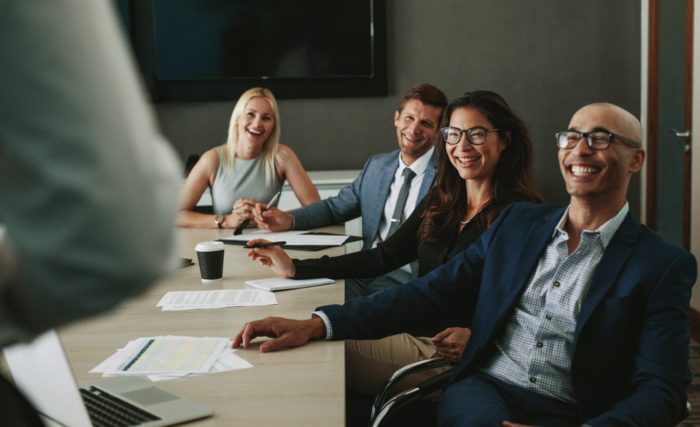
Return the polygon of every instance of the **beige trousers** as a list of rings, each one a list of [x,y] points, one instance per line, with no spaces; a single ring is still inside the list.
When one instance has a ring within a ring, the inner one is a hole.
[[[435,352],[435,348],[428,337],[417,337],[407,334],[399,334],[376,340],[347,340],[345,348],[346,354],[346,379],[348,387],[356,391],[369,396],[374,396],[379,392],[384,384],[395,371],[405,365],[430,358]],[[400,391],[420,383],[450,368],[444,367],[425,371],[409,376],[401,381],[393,390]]]

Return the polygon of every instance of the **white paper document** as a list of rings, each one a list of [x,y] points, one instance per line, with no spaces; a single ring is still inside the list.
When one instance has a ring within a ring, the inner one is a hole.
[[[189,375],[197,375],[253,367],[250,363],[235,355],[229,338],[204,338],[169,336],[138,338],[132,341],[90,371],[92,373],[101,373],[105,376],[136,375],[144,375],[153,381],[157,381],[181,377]]]
[[[165,373],[205,373],[209,371],[228,342],[228,338],[204,338],[169,336],[139,338],[130,342],[122,349],[118,351],[111,363],[102,365],[104,369],[103,373],[118,375],[139,375]]]
[[[162,307],[163,311],[221,308],[228,307],[273,305],[278,303],[273,293],[250,289],[241,289],[239,290],[219,290],[197,291],[177,291],[167,292],[158,303],[156,307]]]
[[[215,373],[243,369],[251,368],[254,366],[234,353],[238,350],[230,348],[230,341],[224,350],[222,351],[217,360],[208,373]],[[183,374],[180,373],[176,374],[155,374],[147,375],[148,379],[154,382],[174,379],[189,376],[194,376],[205,375],[198,373]]]
[[[335,280],[327,278],[321,278],[297,280],[285,278],[268,278],[270,279],[252,280],[246,281],[245,284],[249,286],[267,291],[275,291],[302,288],[330,284],[335,283]]]
[[[277,242],[284,241],[286,246],[337,246],[341,245],[350,237],[346,235],[324,235],[308,234],[304,231],[278,232],[259,231],[255,232],[233,236],[227,236],[220,239],[226,241],[233,241],[246,242],[253,239],[265,239],[271,242]]]

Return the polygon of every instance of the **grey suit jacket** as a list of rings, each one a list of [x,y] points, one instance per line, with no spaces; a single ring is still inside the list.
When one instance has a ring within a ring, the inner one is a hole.
[[[362,220],[363,249],[370,249],[377,236],[382,217],[385,204],[389,196],[391,184],[395,173],[399,165],[399,149],[388,153],[379,154],[371,157],[365,164],[361,172],[352,184],[341,189],[338,195],[320,201],[291,212],[295,222],[294,229],[301,230],[315,228],[345,222],[361,216]],[[432,186],[436,175],[436,156],[435,151],[423,179],[416,204],[424,197]]]

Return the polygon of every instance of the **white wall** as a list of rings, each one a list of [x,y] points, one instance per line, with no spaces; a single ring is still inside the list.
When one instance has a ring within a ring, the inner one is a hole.
[[[700,35],[698,30],[700,30],[700,8],[694,8],[694,16],[693,65],[693,97],[692,132],[691,145],[692,149],[691,196],[691,251],[696,257],[700,259],[700,144]],[[691,306],[697,310],[700,310],[700,289],[695,285],[691,302]]]
[[[640,46],[640,119],[643,129],[647,129],[647,125],[648,105],[647,101],[648,91],[648,56],[649,18],[649,0],[641,0]],[[646,203],[647,181],[647,168],[646,162],[640,173],[640,202],[639,200],[640,211],[639,218],[642,223],[646,223],[646,211],[645,207]],[[643,146],[647,149],[647,135],[645,131],[643,135]]]
[[[693,55],[693,105],[691,146],[693,147],[691,164],[696,166],[691,168],[691,252],[700,260],[700,135],[700,35],[698,31],[700,27],[700,9],[694,7],[694,26]],[[647,120],[648,66],[648,12],[649,4],[648,0],[641,0],[641,74],[640,107],[642,124],[646,130]],[[642,178],[640,200],[642,222],[646,221],[645,201],[646,197],[646,166],[641,173]],[[700,312],[700,291],[699,287],[694,287],[691,303],[692,307]],[[644,142],[646,146],[646,133]]]

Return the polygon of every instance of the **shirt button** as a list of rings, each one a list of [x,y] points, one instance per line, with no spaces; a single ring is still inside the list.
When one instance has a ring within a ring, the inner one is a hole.
[[[529,378],[529,381],[532,383],[536,383],[536,378],[533,376]]]
[[[549,314],[548,314],[545,316],[546,320],[552,320],[552,316]]]
[[[560,287],[560,283],[558,282],[554,282],[553,285],[555,288],[559,288]]]
[[[536,344],[537,349],[538,348],[542,348],[543,347],[543,343],[540,341],[539,340]]]

